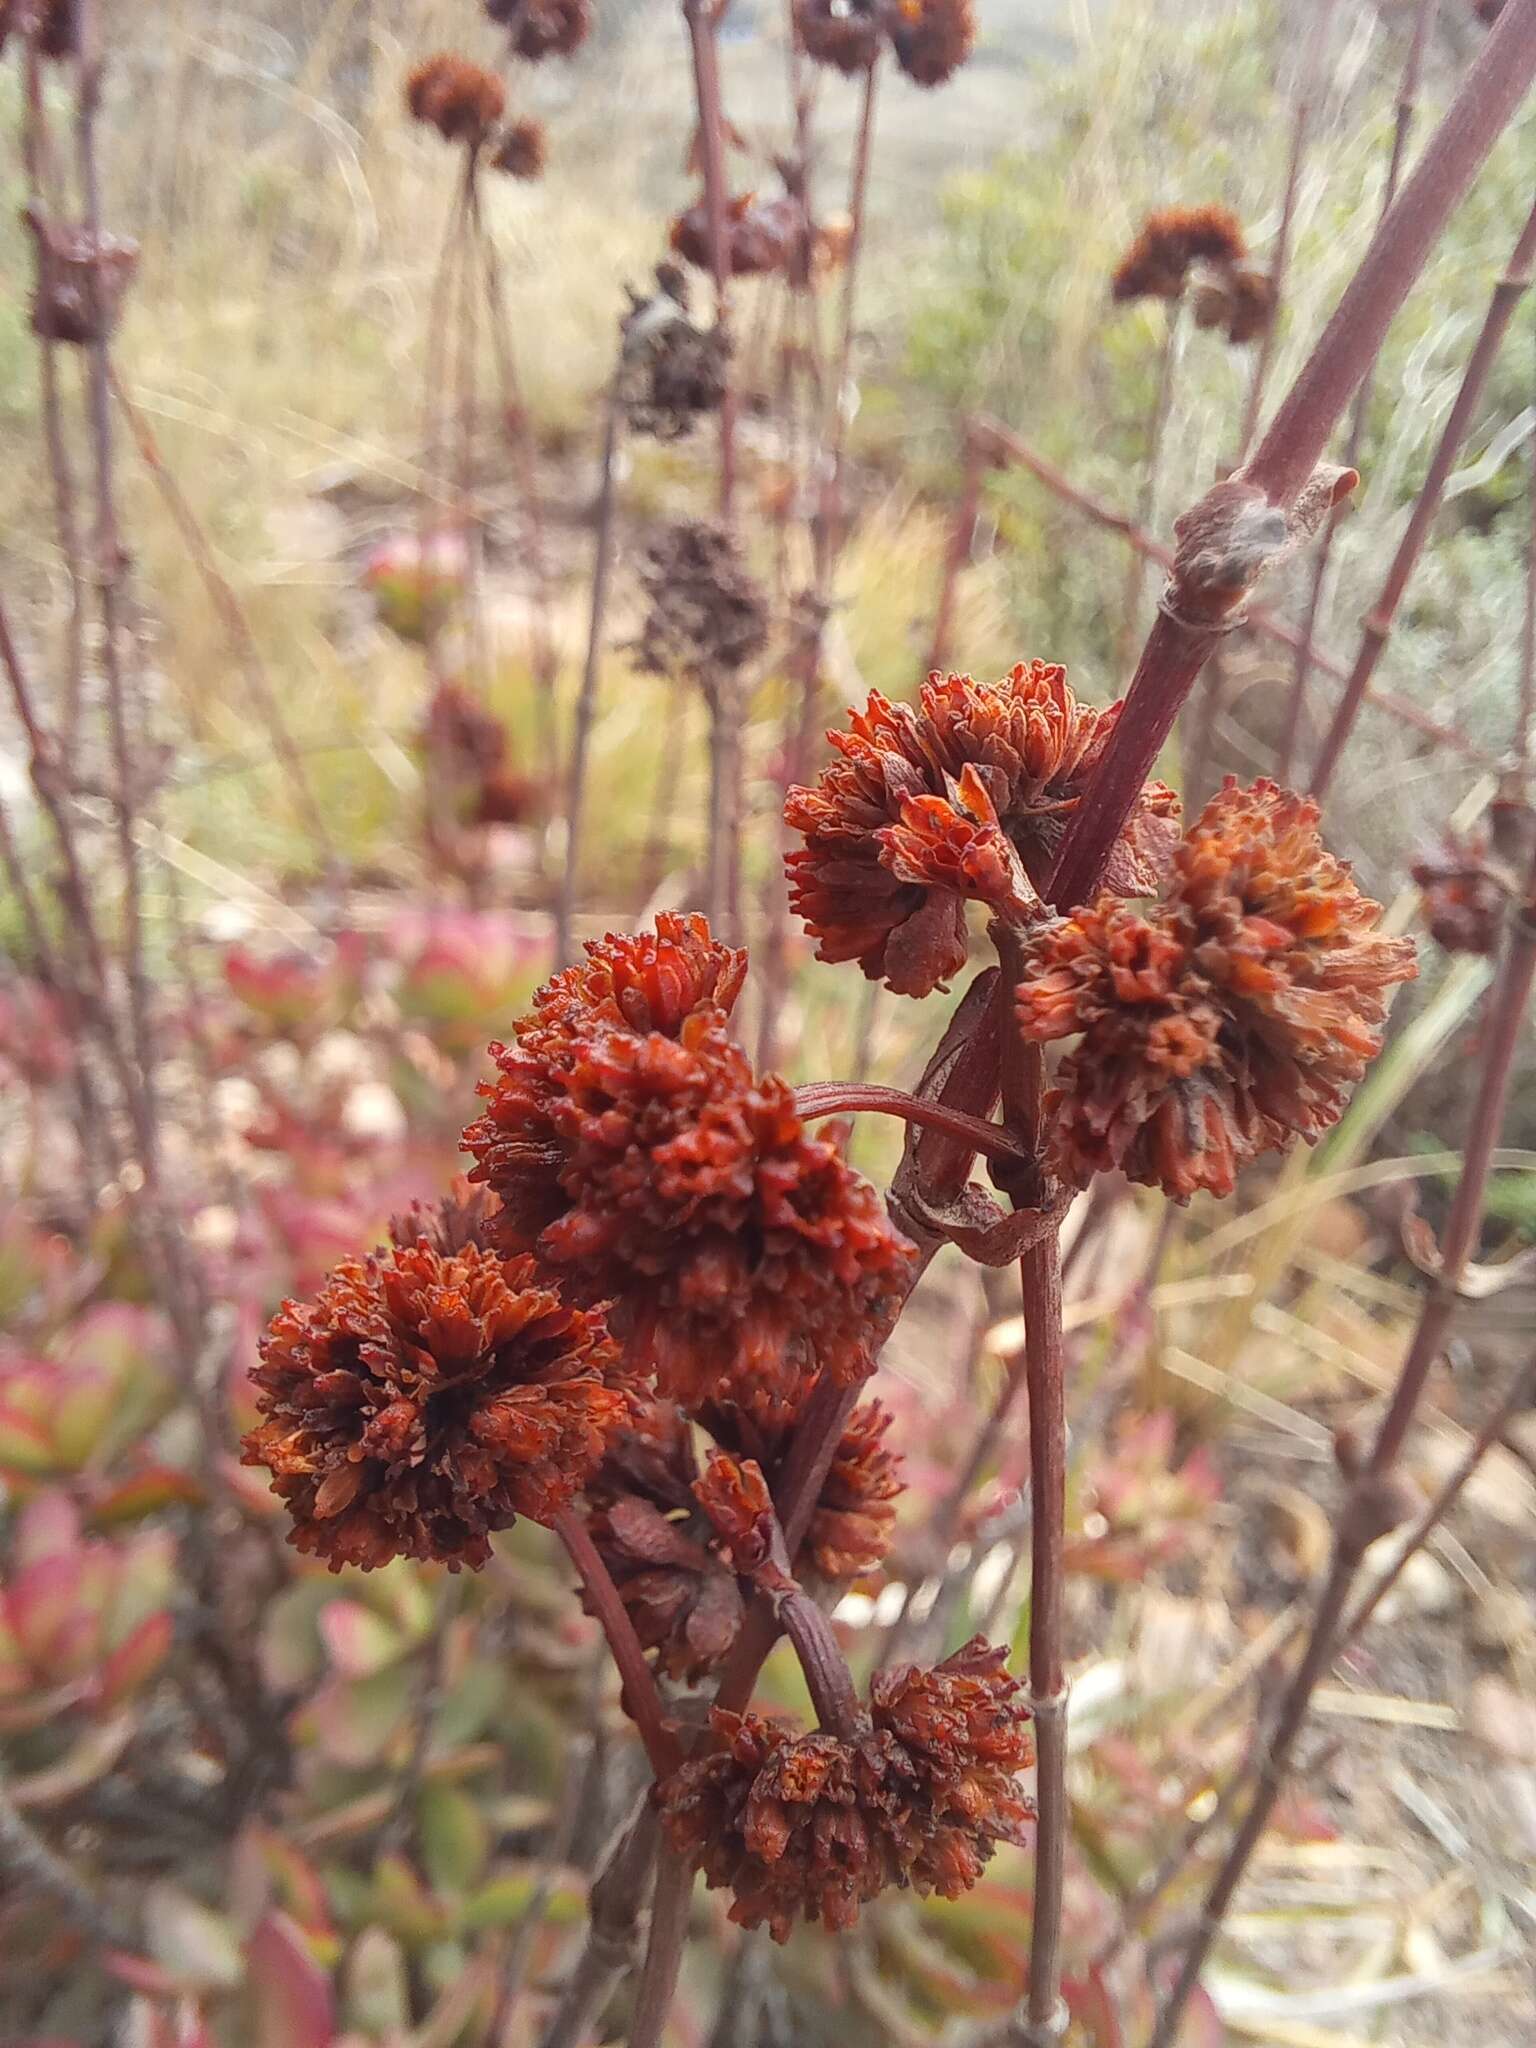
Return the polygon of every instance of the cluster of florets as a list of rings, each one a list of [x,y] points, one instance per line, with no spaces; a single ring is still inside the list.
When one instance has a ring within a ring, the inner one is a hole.
[[[543,122],[530,116],[517,118],[507,124],[497,141],[489,160],[492,168],[521,181],[533,181],[542,176],[548,158],[548,137]]]
[[[640,576],[649,605],[635,649],[638,665],[648,673],[689,675],[708,681],[734,674],[761,653],[767,642],[769,611],[766,595],[746,567],[731,534],[706,522],[688,521],[665,528],[647,552]]]
[[[625,319],[619,393],[630,429],[666,442],[681,439],[704,416],[718,410],[725,392],[731,347],[728,334],[718,326],[700,328],[689,318],[687,281],[679,265],[664,263],[657,266],[655,291],[644,297],[630,290],[631,307]]]
[[[484,0],[489,18],[509,30],[512,53],[526,62],[537,63],[551,57],[570,57],[587,40],[593,25],[592,0]]]
[[[505,111],[506,89],[497,75],[454,52],[443,51],[418,63],[407,76],[405,91],[406,106],[413,119],[436,130],[448,143],[466,143],[477,149],[484,145]]]
[[[1075,1037],[1047,1105],[1051,1165],[1064,1180],[1081,1186],[1093,1172],[1118,1169],[1182,1202],[1198,1189],[1230,1194],[1239,1165],[1261,1153],[1286,1150],[1298,1136],[1313,1141],[1341,1115],[1347,1090],[1381,1048],[1387,989],[1416,973],[1413,944],[1375,931],[1380,911],[1317,836],[1317,805],[1263,780],[1246,790],[1229,779],[1179,845],[1155,900],[1140,909],[1107,892],[1066,918],[1036,926],[1025,940],[1016,1015],[1023,1034],[1039,1043]]]
[[[254,1379],[262,1422],[243,1440],[244,1463],[267,1467],[293,1518],[292,1542],[332,1566],[376,1567],[399,1555],[478,1567],[489,1557],[489,1536],[523,1516],[546,1524],[571,1502],[630,1413],[633,1391],[600,1307],[574,1307],[530,1257],[507,1257],[476,1242],[479,1220],[460,1228],[440,1215],[414,1239],[339,1265],[311,1303],[285,1302],[265,1334]]]
[[[973,899],[1010,918],[1023,919],[1033,892],[1043,890],[1068,823],[1108,744],[1122,707],[1099,710],[1078,702],[1061,667],[1037,662],[1018,665],[996,684],[979,684],[968,676],[931,674],[916,706],[892,702],[875,691],[848,730],[828,734],[839,757],[814,787],[790,789],[784,815],[805,840],[787,859],[792,903],[818,941],[818,957],[828,961],[857,960],[866,976],[906,995],[925,996],[961,969],[968,955],[965,903]],[[1106,885],[1122,894],[1152,889],[1176,835],[1179,806],[1171,790],[1149,783],[1115,850]]]
[[[652,1400],[616,1439],[585,1493],[593,1539],[619,1591],[643,1648],[654,1653],[660,1673],[695,1684],[720,1667],[736,1640],[745,1611],[730,1547],[701,1476],[689,1421],[674,1403]],[[844,1428],[793,1565],[796,1577],[840,1588],[877,1569],[888,1551],[900,1487],[900,1460],[884,1443],[891,1417],[877,1401],[858,1407]],[[766,1381],[740,1389],[741,1398],[706,1403],[697,1416],[713,1438],[775,1480],[804,1407],[803,1389],[776,1393]]]
[[[869,71],[887,39],[901,69],[919,86],[932,88],[944,84],[972,54],[976,38],[974,0],[796,0],[795,25],[798,42],[809,58],[853,78]]]
[[[891,1886],[954,1899],[973,1886],[1000,1842],[1024,1843],[1033,1810],[1016,1777],[1033,1760],[1028,1711],[1005,1667],[1005,1653],[977,1638],[933,1669],[910,1667],[876,1674],[857,1729],[799,1734],[753,1713],[712,1715],[713,1751],[684,1765],[657,1789],[662,1822],[675,1848],[703,1871],[708,1885],[732,1893],[731,1919],[746,1928],[766,1927],[781,1942],[801,1918],[837,1931],[853,1925],[862,1907]]]
[[[1228,340],[1237,346],[1259,337],[1271,323],[1276,303],[1272,277],[1248,262],[1245,236],[1235,213],[1223,206],[1213,204],[1194,207],[1169,207],[1149,214],[1111,276],[1111,296],[1117,304],[1149,297],[1178,301],[1194,271],[1200,280],[1194,299],[1195,320],[1200,327],[1225,329]]]
[[[660,1393],[692,1405],[745,1378],[824,1372],[849,1385],[866,1376],[890,1315],[905,1293],[912,1257],[869,1184],[847,1166],[834,1142],[806,1131],[785,1082],[756,1072],[726,1029],[744,969],[743,956],[713,942],[703,918],[662,916],[655,937],[609,939],[589,945],[587,964],[566,971],[541,991],[511,1046],[492,1045],[500,1078],[482,1086],[487,1111],[464,1132],[477,1180],[502,1200],[493,1228],[506,1251],[534,1251],[583,1300],[612,1302],[611,1321],[637,1368],[655,1372]]]
[[[511,766],[509,733],[503,723],[475,694],[452,682],[442,682],[431,695],[420,739],[434,806],[432,824],[440,839],[442,825],[463,826],[524,823],[536,810],[537,794],[534,785]]]
[[[787,194],[764,200],[752,191],[730,197],[724,209],[722,254],[727,275],[735,277],[764,276],[796,269],[803,261],[809,234],[805,205]],[[679,214],[670,226],[669,241],[672,252],[699,270],[712,274],[715,268],[714,240],[708,207],[702,199]]]
[[[1437,847],[1414,863],[1410,874],[1423,893],[1424,920],[1435,941],[1447,951],[1489,956],[1497,951],[1513,894],[1508,877],[1493,856],[1488,833],[1478,832],[1465,837],[1448,832]]]

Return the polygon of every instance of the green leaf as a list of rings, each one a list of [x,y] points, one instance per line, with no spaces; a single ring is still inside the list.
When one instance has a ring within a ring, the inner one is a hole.
[[[425,1870],[435,1892],[454,1897],[468,1890],[481,1875],[489,1853],[489,1836],[486,1822],[475,1800],[459,1788],[450,1785],[429,1783],[422,1788],[418,1802],[419,1843]]]

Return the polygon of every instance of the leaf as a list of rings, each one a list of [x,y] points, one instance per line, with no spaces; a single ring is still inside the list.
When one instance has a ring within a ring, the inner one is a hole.
[[[455,1917],[459,1932],[468,1934],[515,1925],[533,1904],[538,1890],[540,1871],[530,1869],[498,1875],[483,1886]],[[569,1879],[552,1887],[542,1905],[540,1917],[556,1925],[574,1924],[584,1918],[587,1906],[582,1886]]]
[[[387,1622],[357,1601],[334,1598],[323,1607],[318,1618],[319,1631],[335,1670],[344,1678],[363,1678],[373,1676],[395,1662],[405,1647],[397,1633]]]
[[[240,1983],[244,1969],[239,1943],[228,1920],[167,1881],[150,1885],[144,1908],[144,1930],[150,1954],[184,1990],[228,1989]]]
[[[333,1680],[319,1690],[308,1710],[327,1754],[339,1764],[361,1767],[377,1762],[409,1712],[411,1701],[410,1671],[397,1665],[372,1677],[353,1681]]]
[[[253,1998],[254,2033],[249,2048],[330,2048],[336,2030],[334,2001],[328,1977],[315,1960],[296,1924],[281,1912],[269,1911],[257,1924],[245,1946]]]
[[[58,1468],[54,1448],[44,1430],[31,1419],[10,1408],[0,1407],[0,1471],[24,1477],[52,1476]]]
[[[102,1664],[99,1676],[100,1695],[103,1705],[112,1706],[121,1703],[156,1671],[170,1649],[174,1631],[172,1617],[162,1610],[140,1622],[128,1637],[114,1649]]]
[[[389,2039],[403,2034],[410,2024],[411,2014],[405,1957],[398,1943],[383,1929],[376,1926],[365,1928],[354,1944],[346,1966],[346,2010],[349,2023],[361,2029],[371,2037]]]
[[[468,1890],[482,1873],[489,1853],[488,1828],[476,1802],[463,1791],[450,1785],[429,1783],[422,1788],[418,1801],[419,1845],[427,1876],[435,1891],[455,1897]]]

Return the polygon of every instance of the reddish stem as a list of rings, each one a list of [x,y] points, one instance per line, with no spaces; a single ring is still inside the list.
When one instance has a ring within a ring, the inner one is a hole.
[[[881,1113],[967,1141],[975,1153],[991,1159],[1017,1161],[1027,1158],[1017,1139],[1001,1126],[934,1100],[919,1098],[897,1088],[854,1082],[830,1082],[803,1086],[794,1091],[797,1111],[806,1120],[840,1114]]]
[[[717,13],[707,0],[683,0],[683,12],[689,35],[698,116],[701,164],[711,264],[715,288],[715,328],[722,335],[728,331],[730,258],[727,218],[728,198],[725,163],[724,125],[716,39]],[[735,477],[735,389],[728,371],[719,411],[719,510],[722,523],[728,526],[732,519]]]
[[[551,1523],[579,1575],[620,1674],[625,1704],[642,1739],[656,1779],[668,1777],[681,1760],[681,1748],[666,1720],[657,1687],[629,1614],[584,1522],[568,1507]]]
[[[694,1879],[693,1865],[664,1843],[659,1856],[652,1903],[650,1931],[636,2007],[628,2039],[628,2048],[659,2048],[675,1995],[686,1940]]]
[[[1366,618],[1360,648],[1321,750],[1311,781],[1312,792],[1321,797],[1331,784],[1365,694],[1391,633],[1394,619],[1443,498],[1444,491],[1519,300],[1529,286],[1536,257],[1536,208],[1534,204],[1512,253],[1507,270],[1495,286],[1485,318],[1423,483],[1375,605]]]

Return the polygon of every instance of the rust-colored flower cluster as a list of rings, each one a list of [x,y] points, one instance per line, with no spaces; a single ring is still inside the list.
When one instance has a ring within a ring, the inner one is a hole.
[[[486,12],[492,20],[509,29],[513,54],[528,62],[538,63],[549,57],[570,57],[588,39],[593,23],[592,0],[486,0]]]
[[[713,942],[703,919],[662,916],[654,939],[608,939],[589,947],[589,963],[557,977],[539,996],[511,1046],[492,1045],[500,1078],[481,1085],[488,1107],[463,1137],[476,1162],[471,1178],[491,1186],[504,1204],[495,1227],[507,1251],[535,1250],[584,1301],[610,1301],[612,1322],[638,1368],[656,1370],[660,1392],[689,1405],[723,1393],[739,1379],[827,1372],[848,1385],[867,1375],[888,1317],[905,1293],[912,1256],[869,1184],[847,1166],[834,1143],[805,1130],[785,1082],[758,1074],[727,1034],[728,1011],[740,984],[741,956]]]
[[[1342,1114],[1346,1091],[1381,1047],[1387,988],[1415,974],[1413,943],[1375,932],[1379,912],[1317,836],[1317,805],[1263,780],[1245,790],[1229,779],[1180,843],[1158,899],[1139,911],[1108,892],[1072,916],[1036,928],[1027,941],[1016,1009],[1022,1031],[1037,1042],[1080,1037],[1060,1066],[1048,1105],[1052,1167],[1066,1180],[1082,1185],[1093,1172],[1116,1168],[1183,1203],[1198,1189],[1230,1194],[1239,1165],[1263,1152],[1286,1150],[1298,1135],[1312,1142]]]
[[[1190,271],[1196,263],[1205,263],[1224,273],[1243,263],[1248,248],[1238,217],[1226,206],[1211,204],[1192,207],[1168,207],[1149,214],[1112,275],[1111,295],[1118,304],[1149,296],[1175,301],[1182,295]]]
[[[484,144],[505,111],[506,91],[498,76],[456,53],[443,50],[417,64],[408,75],[405,90],[406,107],[414,120],[434,128],[449,143],[466,143],[476,148]]]
[[[864,74],[879,54],[890,10],[888,0],[796,0],[794,11],[795,32],[801,48],[810,59],[851,77]]]
[[[1446,951],[1488,956],[1497,952],[1512,894],[1502,873],[1492,860],[1488,834],[1480,832],[1464,838],[1447,832],[1438,848],[1412,865],[1411,876],[1423,893],[1423,917],[1432,936]]]
[[[728,334],[719,327],[699,328],[689,319],[686,277],[679,266],[668,262],[657,266],[655,292],[643,298],[631,291],[631,308],[625,319],[620,395],[630,430],[667,442],[683,438],[703,416],[718,411],[725,392],[731,347]]]
[[[1250,264],[1234,264],[1215,272],[1194,294],[1193,307],[1196,326],[1204,330],[1223,330],[1230,344],[1240,347],[1260,338],[1267,331],[1273,319],[1276,306],[1275,284],[1270,274]]]
[[[140,251],[136,241],[93,230],[87,225],[57,225],[43,220],[36,210],[29,207],[21,217],[34,236],[36,268],[30,315],[33,332],[41,339],[83,347],[109,338],[117,326],[123,301],[137,270]]]
[[[720,1666],[735,1642],[745,1610],[727,1540],[709,1509],[688,1423],[674,1403],[647,1402],[632,1425],[621,1432],[585,1493],[593,1538],[635,1626],[637,1637],[664,1675],[695,1684]],[[891,1419],[878,1401],[861,1404],[845,1427],[794,1565],[796,1575],[842,1586],[875,1569],[888,1551],[900,1482],[898,1457],[883,1442]],[[712,1402],[699,1416],[716,1440],[772,1477],[781,1465],[803,1405],[753,1387],[742,1403]]]
[[[768,637],[768,604],[762,588],[746,569],[735,541],[725,530],[702,521],[687,521],[665,528],[648,552],[641,569],[641,581],[649,607],[635,649],[638,665],[647,672],[667,675],[686,674],[706,680],[735,673],[762,652]]]
[[[725,213],[725,251],[728,274],[737,277],[763,276],[793,268],[806,239],[807,229],[804,205],[787,195],[765,201],[751,191],[731,197]],[[676,216],[669,235],[671,250],[696,268],[711,274],[714,268],[714,254],[707,205],[701,200]]]
[[[714,1751],[685,1764],[657,1789],[663,1824],[675,1848],[703,1871],[708,1885],[732,1893],[730,1918],[747,1929],[766,1925],[781,1943],[801,1918],[837,1931],[852,1926],[863,1906],[892,1886],[954,1899],[974,1885],[999,1842],[1023,1842],[1032,1810],[1016,1779],[1033,1757],[1027,1709],[1005,1667],[1005,1653],[977,1638],[932,1670],[909,1667],[875,1675],[863,1724],[847,1734],[824,1729],[800,1736],[755,1714],[713,1714]]]
[[[438,685],[429,702],[421,738],[434,807],[431,823],[441,851],[453,850],[443,844],[442,828],[524,823],[537,809],[537,792],[531,782],[512,768],[508,730],[480,699],[460,685],[446,681]]]
[[[787,857],[792,904],[818,939],[818,957],[830,961],[857,960],[866,975],[902,994],[927,995],[963,967],[967,954],[965,902],[975,899],[1016,918],[1026,909],[1028,890],[1043,890],[1069,819],[1101,757],[1120,714],[1120,705],[1103,711],[1079,703],[1060,667],[1037,662],[1018,665],[996,684],[979,684],[968,676],[931,674],[916,705],[896,704],[874,691],[864,712],[851,714],[850,730],[828,735],[840,757],[813,787],[790,790],[784,816],[806,842]],[[1110,864],[1107,886],[1118,894],[1144,893],[1153,889],[1177,832],[1178,800],[1162,784],[1149,784]]]
[[[890,32],[893,49],[901,69],[919,87],[932,88],[945,84],[973,53],[977,34],[974,0],[896,0]]]
[[[262,1420],[243,1440],[243,1462],[268,1469],[295,1522],[290,1541],[331,1565],[373,1568],[401,1556],[478,1567],[489,1555],[489,1536],[522,1515],[546,1523],[571,1501],[630,1412],[630,1391],[600,1309],[572,1307],[529,1257],[506,1258],[469,1242],[452,1253],[434,1248],[431,1230],[411,1245],[396,1245],[339,1265],[312,1303],[286,1302],[267,1329],[253,1378]]]
[[[492,168],[520,181],[534,181],[543,175],[548,160],[548,138],[544,123],[532,116],[515,119],[508,123],[498,139],[489,160]]]

